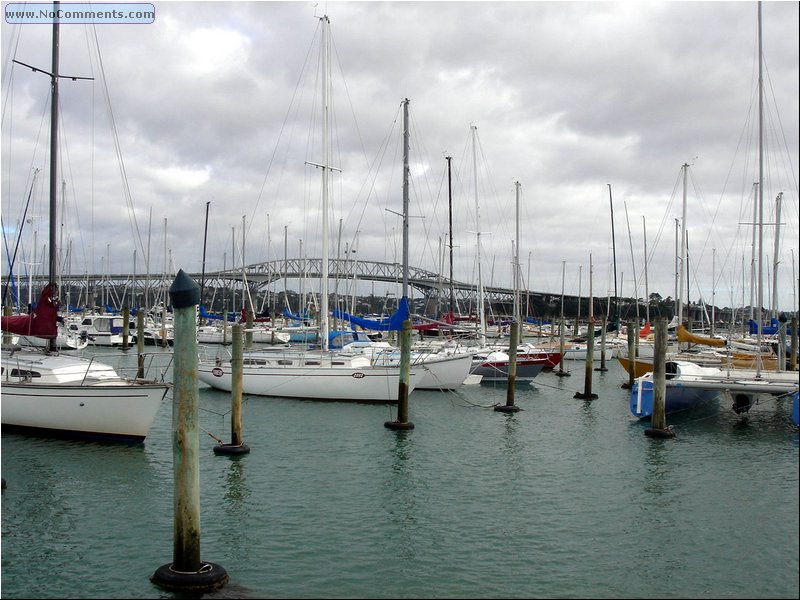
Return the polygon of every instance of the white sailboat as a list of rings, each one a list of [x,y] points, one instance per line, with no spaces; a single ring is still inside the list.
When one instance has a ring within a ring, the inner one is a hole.
[[[425,389],[443,391],[456,389],[469,380],[473,357],[471,352],[457,352],[453,347],[438,347],[432,343],[421,347],[412,347],[410,354],[411,370],[420,371],[421,376],[416,383],[416,389]],[[404,137],[403,168],[403,269],[402,296],[397,312],[386,321],[380,322],[358,318],[338,310],[333,315],[366,328],[371,324],[384,330],[401,330],[403,321],[410,318],[408,295],[409,249],[408,232],[409,210],[409,134],[408,99],[403,99],[403,133]],[[387,342],[364,339],[358,334],[360,338],[343,346],[340,354],[369,356],[374,365],[400,367],[401,351]]]
[[[329,175],[333,168],[330,163],[329,120],[330,66],[329,18],[325,15],[320,18],[321,29],[322,85],[322,111],[323,163],[314,165],[322,170],[322,263],[320,305],[320,349],[315,351],[301,351],[288,349],[247,352],[243,360],[242,393],[254,395],[302,399],[397,404],[401,369],[392,365],[377,365],[366,355],[347,355],[329,350],[329,227],[328,223]],[[198,364],[199,380],[217,389],[230,391],[232,386],[232,368],[230,359],[201,357]],[[408,380],[408,392],[412,392],[421,378],[421,370],[412,368]]]
[[[110,366],[91,359],[59,354],[56,348],[57,284],[58,269],[56,239],[57,223],[57,160],[59,56],[59,22],[53,22],[53,44],[51,81],[49,270],[50,282],[43,290],[35,311],[30,315],[2,318],[2,330],[14,333],[26,332],[49,339],[49,347],[41,349],[14,347],[2,347],[2,425],[4,431],[13,429],[48,437],[63,437],[134,442],[142,442],[146,437],[170,385],[164,381],[121,376]]]

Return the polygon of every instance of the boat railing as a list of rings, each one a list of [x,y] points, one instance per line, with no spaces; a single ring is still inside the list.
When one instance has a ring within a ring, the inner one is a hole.
[[[84,378],[90,378],[93,364],[100,363],[112,367],[120,378],[131,380],[163,383],[167,381],[167,377],[171,372],[174,356],[173,352],[146,352],[140,353],[111,352],[96,354],[86,359],[89,361]]]

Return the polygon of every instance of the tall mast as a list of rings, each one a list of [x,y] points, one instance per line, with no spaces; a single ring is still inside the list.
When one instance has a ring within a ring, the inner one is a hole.
[[[452,205],[452,188],[451,167],[452,157],[448,156],[446,157],[448,170],[448,195],[449,217],[449,254],[450,308],[450,312],[454,314],[455,310],[453,274],[453,228]]]
[[[477,129],[475,125],[471,126],[472,134],[473,167],[474,183],[474,191],[476,211],[476,219],[477,231],[476,231],[477,245],[478,294],[479,330],[479,339],[481,347],[486,345],[486,332],[484,308],[484,293],[482,277],[481,258],[481,243],[480,220],[478,195],[477,174],[476,135]]]
[[[680,263],[679,281],[678,290],[679,290],[678,297],[677,322],[679,326],[683,321],[683,292],[686,275],[686,257],[687,251],[686,242],[687,238],[686,229],[687,203],[687,177],[689,164],[682,165],[683,175],[683,197],[680,242],[681,246]]]
[[[644,257],[645,292],[646,320],[646,322],[650,323],[650,315],[649,306],[650,302],[649,297],[648,274],[647,237],[646,239],[646,223],[644,215],[642,218],[643,222]]]
[[[759,349],[757,363],[757,377],[761,372],[761,354],[760,350],[762,339],[763,275],[763,261],[762,257],[763,247],[763,140],[764,133],[763,122],[763,73],[762,32],[761,1],[758,5],[758,57],[759,61],[758,80],[759,133],[758,137],[759,151],[758,222],[758,276],[757,299],[757,321],[758,325],[757,336],[757,345]]]
[[[329,332],[329,300],[328,295],[329,281],[329,171],[333,169],[330,164],[329,120],[330,102],[330,64],[329,31],[330,22],[328,16],[324,15],[320,19],[322,24],[321,39],[322,83],[323,91],[322,95],[323,155],[323,163],[319,164],[307,161],[307,163],[322,169],[322,260],[320,316],[320,327],[321,347],[323,351],[328,350],[329,344],[328,336]]]
[[[329,310],[328,283],[329,270],[328,227],[329,180],[328,171],[330,162],[328,133],[329,121],[329,71],[330,63],[328,34],[329,20],[326,14],[322,19],[323,83],[323,156],[322,177],[323,191],[322,212],[323,245],[322,252],[321,313],[320,327],[321,331],[321,348],[326,351],[329,346],[329,327],[328,314]]]
[[[514,303],[514,320],[521,324],[521,313],[519,283],[519,215],[520,189],[521,185],[519,181],[515,181],[516,197],[516,216],[515,239],[515,250],[513,260]],[[516,340],[512,340],[512,344],[516,342]]]
[[[50,152],[50,169],[49,192],[50,196],[49,217],[49,283],[55,283],[58,271],[57,264],[57,248],[56,244],[57,224],[57,182],[58,120],[59,90],[58,86],[59,72],[59,50],[60,36],[58,14],[58,2],[54,2],[54,17],[52,35],[51,95]],[[48,339],[48,351],[55,352],[57,348],[56,337]]]
[[[617,298],[618,294],[617,287],[616,247],[615,242],[613,202],[611,184],[607,184],[609,192],[609,196],[611,215],[612,243],[613,262],[614,280],[614,303],[612,311],[612,322],[616,325],[618,321],[617,316]]]
[[[408,109],[409,101],[407,98],[402,101],[403,107],[403,215],[403,255],[402,298],[408,299],[409,232],[408,228],[409,196],[409,128]]]
[[[773,280],[772,307],[772,318],[778,318],[778,289],[777,284],[778,280],[777,275],[779,263],[780,240],[781,208],[783,192],[780,192],[776,198],[776,216],[775,233],[773,259],[773,272],[772,276]]]
[[[204,228],[204,239],[202,261],[201,286],[200,291],[200,301],[203,305],[203,294],[205,282],[206,251],[207,245],[207,238],[208,220],[210,201],[206,203],[205,223]]]

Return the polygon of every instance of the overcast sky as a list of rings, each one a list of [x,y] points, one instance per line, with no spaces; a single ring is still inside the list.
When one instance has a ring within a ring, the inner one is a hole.
[[[61,80],[60,177],[64,182],[63,247],[71,247],[70,272],[132,272],[135,248],[138,273],[164,271],[198,273],[203,269],[204,223],[209,203],[205,272],[241,264],[243,239],[246,264],[284,257],[284,235],[290,257],[321,257],[320,171],[305,161],[321,163],[320,16],[327,13],[331,23],[331,165],[337,168],[331,181],[331,257],[353,248],[357,259],[393,262],[402,260],[402,98],[411,100],[410,264],[447,275],[448,199],[446,156],[452,156],[454,279],[475,282],[478,230],[484,284],[511,287],[516,220],[515,181],[520,183],[518,256],[525,288],[556,293],[564,292],[588,296],[591,256],[593,296],[613,295],[612,203],[619,295],[645,297],[645,292],[675,297],[676,240],[683,208],[682,164],[687,163],[688,297],[731,307],[749,303],[754,214],[757,210],[757,2],[259,2],[155,2],[155,22],[135,25],[62,25],[60,73],[94,80]],[[798,238],[798,2],[762,3],[764,63],[764,126],[763,251],[764,305],[771,307],[775,248],[776,197],[782,192],[777,302],[782,311],[797,308]],[[13,59],[50,71],[51,27],[7,24],[2,23],[2,209],[5,254],[12,252],[35,170],[39,169],[23,236],[26,262],[39,262],[47,236],[49,86],[47,76],[13,63]],[[378,284],[362,292],[399,292],[394,285]]]

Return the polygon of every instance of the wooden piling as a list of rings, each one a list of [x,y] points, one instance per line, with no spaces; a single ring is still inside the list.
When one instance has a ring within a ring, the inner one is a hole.
[[[636,343],[637,330],[635,324],[632,322],[627,322],[627,342],[629,369],[629,380],[621,386],[624,389],[632,389],[634,383],[636,367],[635,369],[637,356],[636,355]]]
[[[402,325],[402,329],[400,343],[401,354],[400,363],[400,373],[398,389],[398,412],[396,421],[388,421],[384,423],[385,427],[397,430],[406,430],[414,428],[414,424],[408,421],[408,404],[410,373],[410,352],[412,340],[412,324],[410,320],[405,320]]]
[[[798,370],[798,321],[797,317],[793,317],[791,321],[790,364],[790,370],[794,371]]]
[[[645,435],[659,438],[674,437],[675,434],[671,426],[667,428],[666,421],[665,405],[666,391],[666,369],[667,331],[667,320],[660,316],[656,321],[654,338],[653,391],[653,403],[651,415],[651,428],[645,429]]]
[[[494,411],[509,413],[510,412],[518,412],[520,408],[514,405],[517,363],[517,351],[519,335],[519,324],[516,320],[511,323],[510,330],[509,359],[507,389],[506,405],[495,405]]]
[[[170,288],[169,292],[174,311],[173,411],[172,420],[174,495],[173,501],[174,515],[174,531],[173,562],[160,567],[150,578],[154,584],[171,591],[211,592],[222,588],[228,581],[227,572],[221,566],[200,560],[200,531],[198,398],[199,394],[197,373],[198,361],[196,330],[196,307],[199,302],[199,287],[181,268]]]
[[[242,405],[243,383],[243,325],[237,324],[232,327],[232,347],[231,366],[232,376],[231,397],[232,401],[231,422],[231,444],[220,444],[214,447],[214,453],[219,454],[235,455],[249,453],[250,449],[243,441]]]
[[[594,329],[595,325],[594,318],[589,318],[586,347],[585,384],[583,393],[578,392],[574,394],[574,398],[588,400],[594,400],[598,398],[598,395],[592,392],[593,357],[594,339]]]

